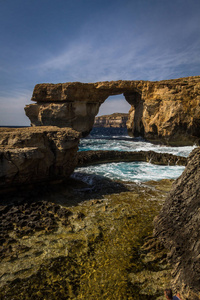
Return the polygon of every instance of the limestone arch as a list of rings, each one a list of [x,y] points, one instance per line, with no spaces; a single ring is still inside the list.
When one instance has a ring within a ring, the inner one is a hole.
[[[131,106],[131,113],[128,124],[129,124],[128,129],[129,134],[137,137],[143,128],[142,115],[143,106],[142,95],[142,91],[139,87],[140,82],[134,81],[122,81],[118,81],[89,83],[83,83],[77,82],[58,84],[40,84],[36,85],[33,92],[32,101],[36,101],[36,104],[27,105],[24,110],[31,121],[31,126],[47,126],[70,127],[75,130],[81,132],[82,136],[87,136],[93,127],[95,116],[98,114],[99,108],[105,101],[110,96],[123,94],[126,100]]]
[[[107,100],[108,102],[110,97],[118,95],[122,95],[122,96],[126,102],[130,104],[131,105],[130,110],[126,112],[129,113],[129,118],[127,124],[128,135],[135,137],[141,136],[141,134],[144,134],[144,127],[142,118],[143,114],[143,106],[144,100],[142,100],[142,93],[138,91],[134,90],[130,90],[126,91],[126,90],[123,92],[118,92],[116,91],[109,95],[99,106],[99,108],[104,105],[104,104]]]

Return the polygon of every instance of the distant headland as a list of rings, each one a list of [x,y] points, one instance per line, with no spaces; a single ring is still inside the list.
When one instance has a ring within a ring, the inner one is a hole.
[[[127,127],[126,124],[128,120],[128,113],[114,113],[112,114],[99,116],[95,118],[94,127],[98,127],[115,128],[125,128]]]

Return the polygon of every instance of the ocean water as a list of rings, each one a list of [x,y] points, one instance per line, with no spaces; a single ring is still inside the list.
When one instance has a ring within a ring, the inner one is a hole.
[[[122,162],[118,163],[113,163],[103,164],[78,168],[74,171],[73,177],[83,180],[86,182],[91,184],[92,177],[95,181],[95,176],[103,176],[115,180],[142,182],[151,180],[172,179],[178,178],[182,173],[184,169],[184,166],[160,166],[149,163],[141,162]],[[165,153],[170,153],[176,155],[187,157],[189,154],[196,146],[173,147],[161,145],[155,145],[140,138],[132,138],[128,136],[126,129],[106,128],[94,128],[91,132],[89,136],[80,141],[79,151],[96,150],[106,150],[129,151],[147,151],[151,150],[156,152]]]

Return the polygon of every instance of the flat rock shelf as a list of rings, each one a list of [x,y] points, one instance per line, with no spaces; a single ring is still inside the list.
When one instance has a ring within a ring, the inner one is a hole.
[[[33,189],[19,191],[13,195],[3,195],[0,207],[0,221],[1,225],[0,240],[0,254],[1,258],[0,267],[0,299],[7,299],[142,299],[162,299],[163,289],[169,285],[171,269],[166,260],[167,252],[152,235],[153,229],[153,219],[159,212],[165,198],[172,184],[172,180],[163,180],[159,182],[149,182],[138,185],[130,182],[122,183],[100,178],[97,185],[90,186],[82,182],[73,180],[55,185],[47,185]]]

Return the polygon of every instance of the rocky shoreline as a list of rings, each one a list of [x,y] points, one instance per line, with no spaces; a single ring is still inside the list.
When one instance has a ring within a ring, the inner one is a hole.
[[[125,255],[121,268],[116,273],[121,275],[125,271],[123,294],[130,298],[134,294],[144,299],[162,299],[163,288],[170,285],[171,280],[175,290],[181,291],[182,299],[198,299],[198,272],[193,268],[195,279],[191,283],[185,276],[185,267],[189,273],[191,260],[194,266],[198,264],[198,240],[196,228],[198,219],[196,213],[198,206],[199,181],[198,177],[199,155],[199,148],[195,148],[189,158],[149,151],[129,152],[107,151],[94,151],[76,152],[76,165],[81,166],[116,161],[131,161],[135,160],[148,161],[157,164],[169,164],[186,165],[186,170],[180,178],[176,180],[166,201],[159,215],[159,212],[171,187],[172,181],[164,180],[157,182],[151,182],[140,185],[129,183],[116,182],[98,177],[92,186],[59,175],[52,180],[44,182],[34,182],[20,186],[16,189],[1,190],[0,217],[0,271],[0,295],[2,299],[42,299],[46,296],[50,299],[69,297],[80,299],[92,291],[92,287],[99,278],[91,274],[94,266],[94,272],[101,273],[105,267],[105,261],[96,267],[96,260],[107,258],[107,262],[112,262],[113,248],[115,239],[119,239],[116,248],[117,261],[119,248],[121,244]],[[165,229],[171,209],[176,220],[183,219],[178,223],[176,231],[181,230],[181,238],[185,222],[184,212],[187,206],[187,199],[192,194],[189,219],[190,237],[196,250],[185,247],[186,252],[177,249],[184,249],[185,238],[177,243],[177,235],[170,234],[176,226],[171,219],[172,228]],[[10,139],[9,148],[13,149],[19,140],[19,131]],[[59,149],[62,140],[56,138],[61,129],[54,128],[53,132]],[[31,131],[37,139],[37,131],[47,133],[52,132],[44,128]],[[102,297],[102,292],[96,287],[97,293],[93,297]],[[155,234],[153,237],[153,219],[158,215],[155,224]],[[118,285],[116,297],[123,297]],[[116,271],[109,266],[111,279]],[[87,276],[91,277],[90,287],[87,287]],[[109,294],[113,288],[109,286],[104,291]],[[7,146],[2,143],[2,150],[8,151]],[[114,226],[114,236],[108,231]],[[184,264],[181,258],[189,255]],[[4,133],[2,141],[7,141]],[[178,200],[181,191],[182,195],[181,201]],[[194,262],[190,259],[195,253]],[[30,145],[27,139],[25,147]],[[112,240],[112,246],[106,242]],[[102,282],[104,286],[109,278]],[[122,240],[125,235],[127,240]],[[192,190],[188,186],[193,185]],[[60,287],[65,284],[65,288]],[[181,209],[178,204],[182,205]]]
[[[182,300],[200,300],[200,248],[199,237],[200,148],[194,149],[188,159],[166,154],[142,151],[138,152],[90,151],[78,154],[78,145],[80,137],[87,135],[91,130],[100,105],[111,95],[124,94],[125,99],[132,105],[127,126],[131,136],[141,136],[149,141],[171,145],[191,145],[200,143],[199,121],[200,117],[200,76],[158,82],[142,81],[118,81],[89,83],[40,84],[35,87],[32,99],[37,103],[25,107],[25,111],[34,127],[16,129],[0,128],[0,258],[0,299],[83,299],[162,299],[163,289],[172,283],[174,290],[180,291]],[[91,185],[69,179],[76,166],[116,161],[134,161],[132,160],[148,161],[157,164],[169,164],[186,165],[185,172],[173,183],[169,180],[139,184],[117,182],[97,177],[95,182]],[[155,217],[155,228],[153,236],[153,221]]]
[[[75,181],[40,187],[38,189],[17,191],[18,193],[2,195],[0,207],[1,238],[0,253],[1,257],[0,264],[0,299],[54,299],[59,297],[61,299],[104,298],[112,295],[116,298],[145,299],[162,299],[163,287],[169,284],[171,268],[166,259],[166,251],[152,235],[153,229],[152,221],[157,214],[173,181],[165,180],[159,182],[150,182],[140,186],[133,183],[122,183],[100,178],[92,187],[81,182]]]

